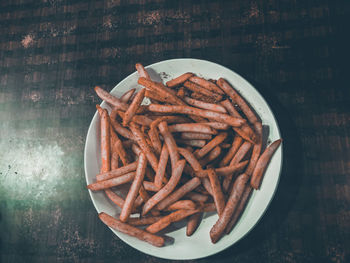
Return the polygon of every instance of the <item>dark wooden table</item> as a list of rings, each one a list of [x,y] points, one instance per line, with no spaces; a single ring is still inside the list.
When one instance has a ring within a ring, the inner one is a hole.
[[[108,0],[102,1],[80,0],[73,1],[53,0],[16,0],[0,2],[0,246],[1,262],[160,262],[165,261],[141,253],[125,244],[100,222],[86,189],[83,165],[83,151],[87,129],[99,101],[92,88],[98,84],[109,90],[134,70],[134,64],[139,61],[146,65],[167,59],[187,57],[203,59],[219,63],[237,72],[252,83],[270,104],[277,117],[284,140],[284,161],[280,184],[270,207],[256,227],[240,242],[221,253],[197,262],[350,262],[350,120],[349,53],[349,47],[346,41],[350,11],[349,1],[276,1],[218,1]]]

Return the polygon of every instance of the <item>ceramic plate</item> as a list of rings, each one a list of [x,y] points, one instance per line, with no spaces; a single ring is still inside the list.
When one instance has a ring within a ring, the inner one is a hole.
[[[169,259],[185,260],[203,258],[219,252],[233,245],[249,232],[257,223],[264,213],[273,197],[276,190],[280,175],[282,160],[282,147],[278,148],[269,165],[262,183],[260,190],[254,191],[248,204],[245,210],[236,226],[230,234],[225,236],[216,244],[212,244],[210,240],[209,231],[219,217],[215,214],[205,215],[197,231],[190,237],[186,237],[186,228],[184,224],[178,224],[166,232],[166,235],[173,238],[174,242],[161,248],[155,247],[137,239],[116,231],[112,230],[118,237],[131,246],[138,250],[150,255],[162,258]],[[275,118],[270,108],[264,99],[254,87],[243,78],[231,70],[220,65],[211,62],[195,59],[174,59],[156,63],[146,67],[152,79],[165,82],[186,72],[193,72],[199,76],[209,79],[217,79],[222,77],[229,81],[254,108],[262,120],[264,126],[268,128],[268,141],[273,141],[280,138],[280,132]],[[96,112],[92,120],[87,134],[84,157],[86,178],[87,184],[95,182],[95,176],[99,171],[101,161],[99,151],[100,151],[99,138],[99,119]],[[89,190],[90,195],[97,212],[105,212],[115,217],[120,211],[105,195],[103,191],[99,192],[93,192]],[[129,89],[134,88],[141,89],[137,82],[138,76],[137,72],[134,72],[119,83],[111,92],[114,96],[120,96]],[[106,108],[110,109],[104,101],[101,105]]]

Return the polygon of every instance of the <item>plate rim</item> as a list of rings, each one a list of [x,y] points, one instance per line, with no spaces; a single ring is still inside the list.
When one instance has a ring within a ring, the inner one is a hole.
[[[228,246],[219,248],[211,253],[206,254],[202,256],[188,257],[178,258],[159,255],[150,254],[132,245],[121,236],[119,235],[117,231],[109,227],[115,235],[125,243],[135,249],[145,254],[159,258],[171,260],[192,260],[210,257],[228,249],[239,242],[249,234],[259,223],[265,215],[273,200],[274,199],[280,182],[283,165],[283,140],[279,148],[280,148],[280,154],[281,156],[279,164],[280,169],[279,170],[277,180],[270,199],[268,201],[263,211],[254,224],[243,234],[234,242]],[[176,59],[171,59],[159,61],[155,63],[145,66],[146,69],[151,68],[160,64],[183,60],[184,61],[196,61],[202,63],[202,62],[211,64],[215,66],[221,67],[227,70],[240,78],[253,88],[266,105],[271,114],[273,120],[276,126],[277,134],[280,139],[281,137],[281,131],[279,126],[275,115],[270,106],[266,100],[262,95],[249,81],[233,70],[229,68],[218,63],[206,60],[193,58],[174,58]],[[96,111],[92,117],[85,139],[84,154],[84,166],[85,180],[88,185],[87,158],[87,143],[89,135],[92,131],[93,121],[96,117],[98,112]],[[110,91],[111,94],[121,83],[134,74],[138,74],[136,70],[128,75],[116,84]],[[88,189],[89,195],[92,202],[98,214],[101,212],[96,203],[92,195],[94,193]],[[108,103],[104,100],[100,103],[101,107]],[[243,98],[247,100],[244,96]]]

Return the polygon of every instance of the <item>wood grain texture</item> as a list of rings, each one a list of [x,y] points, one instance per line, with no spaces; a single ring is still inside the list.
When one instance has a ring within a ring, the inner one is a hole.
[[[349,50],[345,37],[348,33],[349,1],[289,1],[265,0],[233,1],[97,0],[41,0],[0,1],[0,242],[1,262],[164,262],[159,259],[142,254],[124,243],[100,222],[85,187],[85,178],[83,168],[83,150],[88,126],[95,111],[95,104],[101,102],[92,90],[96,84],[109,91],[121,80],[134,71],[134,64],[139,61],[146,65],[166,59],[188,57],[204,59],[219,63],[237,72],[253,84],[269,103],[279,122],[284,142],[284,162],[280,184],[269,209],[255,228],[240,242],[221,253],[197,262],[350,262],[350,92],[347,75]]]

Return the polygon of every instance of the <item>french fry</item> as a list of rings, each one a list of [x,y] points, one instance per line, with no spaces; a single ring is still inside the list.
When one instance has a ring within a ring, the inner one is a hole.
[[[142,77],[140,77],[138,81],[138,85],[139,84],[154,92],[155,93],[160,96],[167,100],[170,103],[176,105],[185,105],[185,104],[180,98],[176,96],[175,92],[165,87],[163,84],[151,81]]]
[[[186,103],[192,106],[199,108],[213,111],[223,113],[227,113],[227,111],[223,106],[216,104],[209,103],[194,99],[193,98],[185,97],[184,100]]]
[[[213,148],[205,157],[200,160],[200,164],[203,166],[201,167],[205,166],[211,162],[217,159],[218,157],[221,153],[221,147],[219,146],[217,146]]]
[[[224,95],[225,93],[216,85],[212,82],[204,79],[197,76],[192,76],[194,77],[190,77],[189,80],[194,83],[205,88],[206,89],[218,94]]]
[[[222,132],[205,145],[204,147],[200,149],[195,151],[194,155],[198,158],[202,158],[210,151],[218,145],[225,140],[228,134],[226,132]]]
[[[170,132],[168,128],[167,122],[161,121],[158,126],[161,133],[167,146],[169,153],[171,161],[172,168],[174,168],[179,159],[179,155],[176,143],[174,138]]]
[[[154,223],[158,221],[163,217],[161,216],[148,216],[150,217],[134,218],[129,218],[127,222],[128,222],[128,224],[135,226],[140,226],[149,225]]]
[[[136,63],[135,67],[140,77],[142,77],[150,80],[151,79],[148,73],[145,69],[141,63]]]
[[[166,97],[163,97],[159,95],[155,92],[150,90],[146,90],[145,95],[145,97],[149,98],[150,100],[151,98],[151,101],[163,102],[167,102],[167,101]]]
[[[209,126],[217,130],[226,130],[230,128],[230,126],[229,125],[225,123],[215,122],[205,122],[207,123],[202,123],[200,124],[204,124]]]
[[[185,160],[179,160],[175,165],[173,169],[172,174],[167,184],[148,200],[143,207],[142,211],[142,215],[146,214],[155,206],[161,201],[165,198],[174,190],[180,179],[182,174],[183,169],[185,165]]]
[[[204,140],[191,139],[191,140],[178,139],[177,142],[180,144],[182,144],[194,147],[200,148],[204,147],[204,146],[206,143],[206,141]]]
[[[251,195],[253,188],[248,184],[247,184],[240,200],[237,208],[234,212],[225,230],[225,233],[228,234],[230,233],[235,225],[238,221],[249,199]]]
[[[110,115],[110,120],[113,127],[116,132],[126,138],[133,140],[135,140],[134,136],[133,135],[131,131],[121,125],[116,119],[118,112],[118,108],[114,107]]]
[[[153,182],[145,181],[144,180],[143,185],[145,189],[145,190],[153,192],[157,192],[159,189]]]
[[[99,217],[102,221],[104,223],[108,226],[121,232],[137,238],[143,241],[145,241],[153,245],[158,247],[162,247],[163,246],[165,242],[163,237],[157,236],[143,230],[137,228],[128,224],[124,223],[117,219],[116,219],[105,213],[101,213],[100,212]]]
[[[191,98],[205,102],[210,103],[216,103],[220,101],[221,101],[222,97],[221,95],[217,95],[217,97],[212,97],[206,96],[200,93],[196,92],[192,92],[191,97]]]
[[[202,203],[206,202],[209,197],[210,196],[194,192],[190,192],[185,195],[185,197],[191,199],[193,201],[197,202]]]
[[[200,178],[194,177],[186,183],[173,192],[156,205],[156,207],[158,210],[162,210],[177,201],[181,198],[187,193],[191,191],[201,184]]]
[[[112,95],[100,87],[98,86],[96,86],[94,90],[101,99],[104,100],[112,106],[125,111],[127,110],[128,106],[125,102],[123,102],[118,98]]]
[[[178,105],[168,105],[150,104],[148,107],[149,110],[153,112],[174,113],[198,116],[201,117],[210,119],[214,120],[218,122],[223,122],[230,125],[234,127],[239,127],[245,123],[247,122],[244,119],[240,118],[236,118],[229,115],[212,111],[200,109],[188,106]]]
[[[188,217],[188,219],[186,229],[186,235],[189,236],[193,235],[193,234],[197,229],[200,224],[200,223],[202,219],[202,212],[198,212]]]
[[[211,167],[208,171],[208,175],[210,182],[213,194],[214,202],[217,209],[218,215],[221,216],[225,206],[225,198],[223,193],[221,189],[221,185],[217,175],[216,174],[214,169],[212,168]]]
[[[168,206],[163,210],[170,211],[182,209],[186,209],[188,210],[192,209],[196,209],[197,205],[191,200],[179,200]]]
[[[97,191],[99,190],[106,189],[123,184],[130,182],[134,179],[135,173],[136,172],[131,172],[117,177],[102,181],[99,181],[88,185],[87,188],[93,191]]]
[[[134,88],[132,89],[131,89],[125,92],[120,98],[121,101],[125,103],[129,103],[128,102],[135,92],[137,90]]]
[[[195,173],[200,172],[202,171],[202,167],[199,161],[198,160],[191,152],[184,148],[180,148],[179,146],[178,150],[179,152],[186,160],[191,166],[193,169]],[[207,175],[203,176],[204,177]]]
[[[281,139],[275,141],[267,147],[263,153],[259,158],[257,162],[251,179],[250,184],[254,189],[259,189],[264,173],[271,159],[275,152],[278,148],[282,141]]]
[[[141,103],[144,98],[145,93],[146,89],[142,89],[142,90],[138,92],[130,105],[125,113],[125,114],[123,118],[123,126],[127,126],[127,125],[135,114],[138,108],[141,104]]]
[[[239,201],[242,195],[245,188],[245,186],[249,178],[249,176],[245,174],[241,174],[236,180],[227,202],[223,211],[221,215],[210,231],[210,236],[212,243],[216,243],[222,236],[233,214],[239,203]]]
[[[114,152],[112,153],[111,162],[111,170],[117,169],[119,166],[119,156],[118,152]]]
[[[158,165],[158,169],[157,169],[154,181],[155,186],[159,188],[159,190],[162,186],[162,183],[165,175],[166,167],[169,157],[169,152],[167,147],[165,143],[162,148],[160,156]]]
[[[233,158],[230,162],[229,166],[232,166],[240,162],[244,157],[250,149],[252,145],[249,141],[245,141],[239,148]],[[224,178],[223,185],[223,190],[226,192],[228,192],[232,181],[233,175],[232,175]]]
[[[116,169],[103,173],[101,173],[97,175],[96,176],[97,181],[102,181],[117,177],[125,174],[136,170],[137,164],[137,162],[134,162],[132,163]]]
[[[185,81],[183,85],[188,89],[195,93],[198,93],[210,98],[212,98],[216,101],[221,101],[222,97],[223,96],[216,93],[210,91],[194,83],[189,81]]]
[[[131,119],[132,122],[134,122],[139,125],[144,126],[150,126],[150,124],[154,121],[146,116],[142,115],[134,115]],[[118,111],[118,115],[120,115],[123,120],[125,117],[125,113],[122,111]]]
[[[145,174],[147,164],[147,160],[146,155],[142,153],[139,157],[136,171],[134,179],[128,193],[123,207],[120,215],[120,219],[122,222],[126,222],[130,215],[136,198],[142,184]]]
[[[247,117],[250,123],[254,124],[254,123],[259,121],[256,115],[247,103],[239,94],[227,81],[222,78],[220,78],[217,82],[218,86],[232,99],[232,101],[236,103]]]
[[[147,227],[146,230],[148,232],[154,234],[160,231],[168,226],[172,223],[175,222],[180,221],[185,218],[193,214],[198,212],[198,210],[192,210],[180,209],[166,216],[165,216],[158,221]]]
[[[188,140],[196,139],[201,140],[208,140],[212,139],[212,135],[204,133],[194,132],[182,132],[181,135],[181,139]]]
[[[233,140],[231,148],[230,148],[225,156],[224,156],[219,165],[221,167],[225,166],[231,161],[233,157],[236,153],[243,142],[243,141],[242,137],[236,135]]]
[[[179,98],[183,99],[184,98],[186,94],[185,89],[184,87],[180,87],[177,92],[176,94]]]
[[[177,86],[183,83],[188,79],[194,75],[193,73],[185,73],[167,82],[166,85],[170,88]]]
[[[172,132],[193,132],[198,133],[213,134],[213,135],[217,134],[217,131],[213,129],[209,126],[203,124],[195,123],[185,123],[181,124],[177,124],[171,125],[169,127],[169,131]]]
[[[133,133],[135,139],[142,151],[146,156],[150,164],[154,171],[157,171],[158,166],[158,162],[157,158],[153,152],[152,151],[149,145],[146,141],[145,136],[140,129],[135,123],[131,122],[129,126]]]

